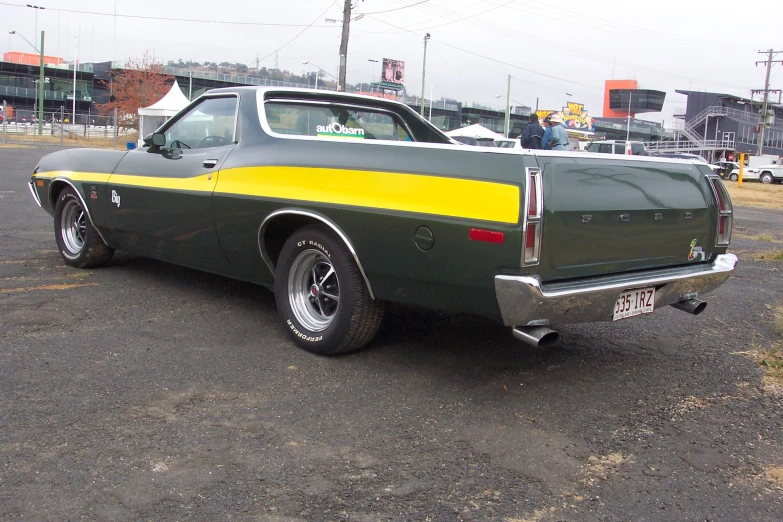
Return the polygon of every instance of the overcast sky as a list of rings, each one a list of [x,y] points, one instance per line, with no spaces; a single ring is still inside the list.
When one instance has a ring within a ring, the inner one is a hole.
[[[650,120],[670,120],[673,112],[685,106],[684,97],[673,92],[677,89],[707,90],[750,96],[750,89],[763,89],[765,68],[754,63],[767,57],[756,52],[771,47],[783,51],[783,0],[762,0],[747,3],[698,0],[617,1],[611,0],[542,2],[523,0],[355,0],[354,16],[366,15],[351,24],[347,74],[349,83],[379,79],[379,67],[367,60],[387,57],[406,61],[406,87],[409,94],[420,95],[424,33],[432,33],[427,52],[426,97],[433,91],[435,100],[443,96],[504,108],[508,74],[512,75],[511,99],[534,108],[538,96],[541,109],[559,109],[569,100],[583,103],[593,116],[601,116],[604,79],[638,79],[640,87],[667,91],[664,113],[639,115]],[[336,75],[341,26],[323,19],[342,19],[343,0],[242,1],[238,0],[166,0],[38,0],[38,30],[46,30],[46,52],[72,60],[77,53],[80,61],[102,61],[141,56],[147,49],[161,60],[229,61],[254,65],[258,56],[261,66],[273,67],[277,49],[280,69],[300,73],[308,69],[302,62],[307,60]],[[36,25],[36,11],[19,2],[0,2],[0,19],[33,42]],[[10,35],[1,43],[4,50],[32,51],[20,37]],[[783,88],[780,63],[772,69],[772,88]]]

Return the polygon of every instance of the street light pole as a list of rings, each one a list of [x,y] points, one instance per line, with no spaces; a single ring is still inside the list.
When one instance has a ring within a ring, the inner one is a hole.
[[[369,62],[373,63],[372,67],[371,65],[371,77],[370,88],[370,92],[372,92],[372,84],[374,76],[375,65],[374,64],[378,63],[378,60],[372,59],[368,59]],[[380,82],[380,77],[379,80]]]
[[[507,96],[506,104],[505,121],[505,137],[508,138],[510,130],[510,99],[511,79],[511,75],[508,75]]]
[[[43,115],[44,93],[44,81],[45,77],[44,70],[44,42],[45,32],[41,31],[40,53],[39,76],[39,93],[38,116],[38,124],[39,135],[43,136]]]
[[[427,47],[427,43],[430,38],[430,33],[426,33],[424,37],[424,48],[423,59],[422,82],[420,110],[421,116],[424,117],[424,100],[425,92],[426,70],[426,63]]]
[[[631,113],[631,109],[632,91],[629,90],[629,103],[628,107],[627,126],[626,147],[628,147],[628,143],[630,140],[630,131]]]
[[[26,7],[31,8],[35,10],[35,33],[33,34],[37,35],[38,33],[37,27],[38,25],[38,11],[41,10],[45,10],[45,7],[38,6],[29,4],[26,4]]]

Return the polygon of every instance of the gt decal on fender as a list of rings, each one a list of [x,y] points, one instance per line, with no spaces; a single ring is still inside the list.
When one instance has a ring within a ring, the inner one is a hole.
[[[111,202],[116,204],[119,209],[120,206],[120,197],[115,190],[112,190],[111,195]]]

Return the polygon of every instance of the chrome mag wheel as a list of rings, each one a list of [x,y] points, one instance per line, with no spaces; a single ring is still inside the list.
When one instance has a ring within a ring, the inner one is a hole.
[[[337,312],[340,298],[340,292],[338,276],[330,259],[320,251],[311,249],[301,252],[295,259],[289,271],[288,284],[288,296],[291,309],[297,321],[306,329],[313,332],[321,332],[330,326]]]
[[[86,236],[86,215],[84,210],[78,202],[74,200],[70,200],[66,202],[61,215],[60,226],[62,240],[64,245],[71,254],[78,255],[83,249]]]

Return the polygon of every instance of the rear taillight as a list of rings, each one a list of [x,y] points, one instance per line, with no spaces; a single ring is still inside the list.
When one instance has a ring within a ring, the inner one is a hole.
[[[528,196],[526,200],[523,228],[524,234],[524,248],[522,253],[521,266],[538,264],[540,254],[542,225],[541,221],[542,213],[542,200],[541,171],[536,168],[528,168],[526,171],[526,188]]]
[[[733,209],[730,197],[719,177],[709,177],[708,179],[716,199],[718,210],[718,218],[716,246],[726,246],[730,244],[733,220]]]

